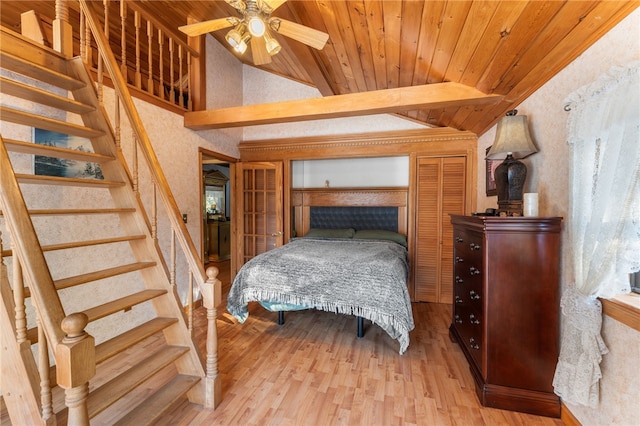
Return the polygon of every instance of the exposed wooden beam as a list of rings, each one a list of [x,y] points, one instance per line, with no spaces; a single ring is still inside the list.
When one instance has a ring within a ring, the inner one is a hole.
[[[366,92],[289,101],[184,113],[184,126],[194,130],[227,128],[302,121],[367,115],[383,113],[394,113],[413,110],[436,109],[500,102],[502,96],[483,93],[474,88],[452,82],[397,88]]]

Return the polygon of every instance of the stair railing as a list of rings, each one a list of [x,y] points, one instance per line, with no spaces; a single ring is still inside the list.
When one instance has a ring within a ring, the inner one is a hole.
[[[0,246],[0,290],[3,304],[2,321],[3,364],[10,365],[3,373],[17,391],[4,397],[20,399],[21,404],[7,404],[7,406],[26,405],[17,413],[12,413],[12,421],[17,424],[24,419],[25,424],[31,424],[34,418],[40,418],[46,424],[54,421],[51,409],[51,391],[49,383],[49,369],[48,346],[52,349],[56,362],[56,374],[59,385],[65,389],[65,402],[68,408],[70,424],[88,424],[87,400],[89,379],[95,374],[95,346],[93,337],[84,331],[86,314],[77,313],[66,316],[46,262],[5,146],[0,135],[0,203],[7,228],[12,238],[13,277],[14,289],[9,284],[2,258],[4,253]],[[25,282],[37,312],[39,352],[37,364],[34,358],[24,316]],[[76,359],[82,359],[80,366]]]
[[[149,14],[135,1],[123,0],[116,2],[109,0],[102,0],[103,31],[109,40],[109,29],[120,27],[119,34],[112,34],[111,48],[119,53],[121,73],[134,94],[159,105],[177,112],[193,111],[193,101],[198,95],[190,85],[192,64],[201,56],[198,51],[185,42],[184,37],[174,29],[169,28]],[[98,80],[102,83],[103,59],[97,51],[97,46],[91,43],[90,31],[82,15],[79,25],[80,44],[79,51],[85,62],[98,76]],[[61,3],[72,0],[56,0]],[[119,50],[116,45],[119,38],[120,42]],[[128,54],[129,50],[135,52],[133,55]],[[128,45],[134,43],[134,48]]]
[[[177,249],[179,245],[188,269],[189,292],[193,292],[192,283],[196,285],[202,295],[203,303],[209,315],[215,315],[215,309],[221,299],[221,284],[217,277],[218,269],[213,267],[208,269],[206,278],[202,261],[185,225],[174,197],[134,103],[126,81],[122,74],[121,69],[110,47],[108,37],[100,27],[100,22],[108,21],[108,18],[99,19],[100,10],[94,1],[79,0],[82,20],[86,29],[84,36],[91,35],[97,49],[103,69],[112,81],[116,97],[115,106],[116,110],[114,127],[116,136],[119,136],[121,127],[119,110],[121,106],[133,131],[134,145],[134,155],[129,168],[132,172],[132,183],[134,190],[138,191],[138,150],[142,155],[142,159],[146,162],[152,182],[151,209],[148,220],[150,231],[162,258],[162,251],[157,243],[158,205],[157,198],[159,197],[171,229],[170,260],[165,262],[172,287],[177,287]],[[206,407],[213,408],[220,402],[220,381],[217,364],[217,329],[214,321],[209,321],[206,346],[207,352],[206,375],[205,379],[207,392]],[[188,324],[191,331],[193,322],[193,308],[192,297],[188,296]],[[119,156],[127,165],[127,161],[118,145]],[[84,45],[90,45],[89,41],[83,40]],[[144,210],[142,205],[139,201],[140,207]]]

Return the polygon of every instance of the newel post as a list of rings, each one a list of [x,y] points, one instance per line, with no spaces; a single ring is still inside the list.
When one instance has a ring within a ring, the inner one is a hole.
[[[218,268],[212,266],[207,268],[206,273],[208,278],[202,291],[203,297],[203,304],[207,311],[206,371],[205,383],[206,387],[205,404],[205,408],[214,408],[221,402],[221,382],[218,370],[218,346],[216,321],[217,313],[217,307],[221,300],[221,281],[216,278],[219,272]]]
[[[53,48],[64,55],[65,57],[69,58],[73,57],[73,29],[69,21],[69,8],[67,0],[55,0],[55,18],[53,22]]]
[[[95,374],[96,369],[95,362],[95,338],[84,331],[88,321],[87,315],[83,313],[73,313],[62,320],[61,328],[65,332],[65,336],[61,343],[56,346],[57,381],[60,386],[65,389],[65,403],[68,408],[68,425],[89,425],[89,418],[87,406],[87,399],[89,392],[89,381]]]

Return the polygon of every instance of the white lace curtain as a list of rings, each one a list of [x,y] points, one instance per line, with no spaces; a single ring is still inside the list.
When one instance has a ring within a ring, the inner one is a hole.
[[[600,360],[608,351],[601,336],[602,310],[598,298],[608,298],[630,291],[629,273],[640,271],[640,62],[635,62],[623,67],[616,67],[593,83],[576,90],[565,101],[570,109],[568,121],[568,141],[572,149],[570,185],[571,203],[568,224],[575,282],[568,285],[562,297],[563,329],[560,355],[553,382],[555,393],[568,402],[595,407],[599,400]]]

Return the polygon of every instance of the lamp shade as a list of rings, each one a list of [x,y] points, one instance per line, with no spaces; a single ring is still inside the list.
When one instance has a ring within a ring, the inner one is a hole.
[[[497,126],[496,137],[494,143],[485,158],[494,160],[506,158],[508,153],[511,153],[514,158],[523,158],[538,151],[534,144],[529,132],[527,123],[527,119],[525,115],[516,115],[518,110],[512,110],[507,113],[507,115],[500,120]]]

